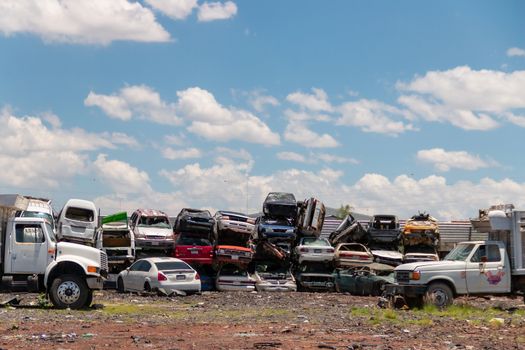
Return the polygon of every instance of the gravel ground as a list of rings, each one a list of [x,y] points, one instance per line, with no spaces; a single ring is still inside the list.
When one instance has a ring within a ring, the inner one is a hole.
[[[455,301],[456,307],[441,311],[432,308],[423,310],[384,310],[377,307],[378,298],[331,293],[227,293],[209,292],[194,296],[170,298],[135,294],[118,294],[113,291],[96,292],[94,306],[87,310],[57,310],[38,305],[37,294],[19,295],[23,299],[20,307],[5,307],[0,310],[0,349],[96,349],[115,348],[190,349],[525,349],[525,307],[520,299],[496,298],[460,298]],[[11,294],[1,294],[0,300],[9,298]]]

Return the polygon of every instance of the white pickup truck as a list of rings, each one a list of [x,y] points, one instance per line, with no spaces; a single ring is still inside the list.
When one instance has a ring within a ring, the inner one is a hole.
[[[28,209],[29,199],[19,195],[0,195],[0,273],[2,277],[0,281],[0,286],[7,289],[34,292],[45,291],[55,307],[76,309],[89,306],[92,302],[93,290],[102,288],[104,279],[107,274],[108,267],[106,254],[98,249],[68,242],[57,242],[52,224],[46,217],[18,217],[14,215],[18,211],[24,211]]]
[[[419,306],[424,302],[432,303],[439,307],[444,307],[450,305],[455,297],[461,295],[523,295],[525,291],[525,257],[523,253],[523,249],[525,242],[525,211],[514,210],[510,212],[494,211],[489,214],[492,230],[488,237],[493,240],[461,242],[441,261],[408,263],[395,267],[395,284],[385,285],[385,295],[391,299],[402,295],[409,306]]]

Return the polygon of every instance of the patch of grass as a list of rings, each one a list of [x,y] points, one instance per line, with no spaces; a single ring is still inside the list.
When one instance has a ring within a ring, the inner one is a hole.
[[[396,323],[400,321],[398,311],[393,309],[386,309],[364,308],[355,307],[350,310],[350,317],[360,318],[364,318],[366,322],[376,325],[383,323]]]
[[[434,325],[434,323],[431,319],[427,318],[422,318],[424,319],[409,320],[408,323],[411,324],[418,326],[427,327]]]

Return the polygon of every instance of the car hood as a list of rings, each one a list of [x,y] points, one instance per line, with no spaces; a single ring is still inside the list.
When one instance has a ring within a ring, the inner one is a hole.
[[[382,250],[372,250],[371,253],[375,256],[383,257],[384,258],[397,259],[401,259],[403,258],[403,254],[400,254],[402,253],[396,251]]]
[[[147,236],[165,236],[167,237],[173,235],[173,233],[172,229],[168,228],[145,227],[144,227],[137,227],[139,233],[143,234]]]
[[[450,261],[447,260],[443,261],[439,261],[417,262],[405,264],[400,265],[395,268],[395,271],[406,270],[412,271],[416,269],[420,271],[439,271],[459,269],[465,269],[466,265],[466,261]]]

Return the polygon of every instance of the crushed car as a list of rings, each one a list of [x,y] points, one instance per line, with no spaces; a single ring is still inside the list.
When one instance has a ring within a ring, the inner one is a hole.
[[[325,238],[308,237],[304,237],[299,240],[299,244],[295,247],[294,254],[296,261],[300,264],[306,261],[322,262],[326,262],[328,263],[334,261],[334,255],[335,249],[331,246],[329,241]]]
[[[264,262],[260,262],[255,265],[253,277],[255,278],[256,282],[255,286],[257,291],[296,291],[297,287],[296,282],[290,270],[289,264],[277,263],[273,261],[266,261]]]
[[[176,234],[183,233],[201,233],[205,235],[211,234],[214,226],[215,221],[208,210],[195,209],[189,208],[183,208],[176,217],[174,226],[174,230]]]
[[[298,291],[323,291],[331,292],[335,290],[335,284],[332,265],[320,262],[308,262],[300,265],[296,268],[294,274],[297,284]]]
[[[255,289],[256,280],[250,275],[246,267],[242,267],[237,265],[231,264],[224,264],[219,270],[217,274],[216,281],[216,289],[219,291],[254,291]]]
[[[302,236],[313,236],[317,237],[320,235],[323,225],[326,212],[326,209],[323,203],[317,199],[313,198],[310,198],[299,204],[299,211],[298,218],[297,222],[298,230]]]
[[[263,203],[263,214],[268,217],[273,218],[288,218],[292,220],[292,224],[295,225],[295,223],[297,216],[298,205],[294,195],[292,193],[276,192],[269,192]]]
[[[266,239],[276,241],[285,241],[292,242],[296,240],[297,234],[297,230],[293,223],[292,219],[282,218],[273,218],[262,216],[257,218],[253,236],[253,240],[257,241]]]
[[[177,238],[172,254],[173,257],[180,259],[191,265],[210,265],[213,263],[214,249],[211,242],[206,238],[195,236],[190,234],[182,233]]]
[[[90,201],[79,199],[72,199],[68,200],[59,214],[58,223],[58,238],[63,241],[78,243],[93,246],[95,243],[96,232],[98,227],[98,212],[94,203]]]
[[[437,249],[440,237],[438,221],[429,214],[425,213],[418,213],[406,222],[402,232],[404,250],[405,254],[405,262],[430,261],[434,261],[439,260]]]
[[[366,265],[371,263],[374,261],[374,257],[370,250],[364,245],[359,243],[341,243],[336,246],[335,251],[334,258],[336,267],[352,267]]]
[[[370,296],[378,296],[382,295],[385,285],[389,283],[394,283],[394,269],[392,266],[374,263],[345,270],[338,269],[333,273],[337,292],[344,293],[349,293],[353,295]]]
[[[397,217],[394,215],[374,215],[371,219],[368,226],[368,237],[369,241],[381,243],[391,243],[394,245],[398,245],[401,240],[401,231],[399,223]]]
[[[170,256],[175,243],[173,231],[168,216],[163,211],[152,209],[138,209],[131,215],[130,222],[131,228],[135,237],[136,248],[143,250],[163,250]]]
[[[329,239],[332,246],[335,246],[340,243],[350,243],[354,242],[359,243],[366,243],[367,239],[367,232],[359,222],[350,214],[348,214],[334,231],[330,234]]]
[[[216,245],[215,248],[215,256],[216,262],[221,263],[226,263],[247,264],[251,261],[253,256],[253,252],[251,248],[247,247],[236,246],[224,245]]]
[[[135,259],[135,242],[133,233],[128,224],[127,212],[120,212],[115,214],[104,217],[101,221],[101,225],[97,232],[97,235],[95,247],[102,250],[107,254],[109,271],[110,274],[116,274],[130,266]]]
[[[239,235],[248,236],[247,239],[253,232],[255,224],[255,219],[241,213],[230,211],[225,211],[221,210],[216,212],[214,216],[215,225],[215,232],[219,232],[223,235],[230,233],[234,235]]]

